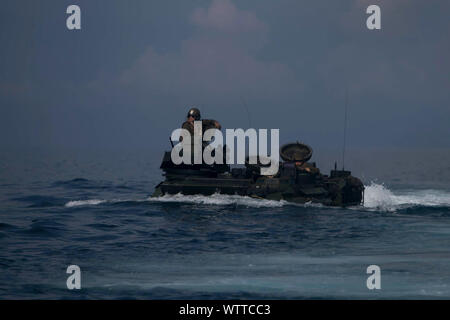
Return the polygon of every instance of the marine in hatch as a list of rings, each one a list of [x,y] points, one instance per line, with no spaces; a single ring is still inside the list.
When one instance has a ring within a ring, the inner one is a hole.
[[[216,129],[221,130],[221,125],[218,121],[209,119],[201,119],[201,114],[199,108],[193,107],[189,109],[187,114],[186,121],[182,125],[182,129],[186,130],[190,133],[191,137],[191,145],[192,159],[192,163],[194,163],[194,150],[195,150],[194,146],[195,142],[194,135],[195,130],[194,123],[201,121],[202,133],[201,131],[202,136],[209,129]],[[201,140],[202,147],[202,151],[211,142]],[[179,141],[183,141],[183,137],[181,135]],[[225,148],[223,153],[224,157],[225,162]],[[214,150],[211,154],[214,155]]]
[[[187,116],[187,120],[182,124],[182,128],[188,130],[193,137],[194,133],[194,121],[202,121],[202,127],[203,133],[207,130],[213,128],[220,130],[221,126],[219,122],[215,120],[206,120],[208,119],[201,120],[201,115],[200,110],[194,107],[193,107],[188,111]]]

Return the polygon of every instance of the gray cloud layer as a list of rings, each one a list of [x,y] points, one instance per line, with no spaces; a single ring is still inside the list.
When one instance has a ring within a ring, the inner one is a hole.
[[[252,127],[280,128],[281,140],[301,139],[313,145],[333,147],[341,144],[344,101],[346,87],[350,93],[349,144],[362,147],[395,146],[448,147],[450,132],[448,122],[450,115],[450,41],[448,35],[450,24],[447,14],[450,8],[448,1],[374,1],[360,0],[311,2],[307,1],[249,1],[213,0],[171,3],[138,1],[126,5],[119,1],[79,1],[83,14],[83,30],[77,33],[65,30],[65,8],[70,2],[48,1],[38,5],[28,1],[28,11],[14,1],[7,1],[1,15],[3,25],[0,36],[4,49],[0,80],[1,145],[5,147],[129,147],[159,147],[165,144],[170,131],[181,123],[189,105],[200,105],[205,116],[221,120],[225,127],[249,127],[248,115],[242,100],[247,101]],[[382,10],[382,31],[370,31],[365,27],[366,9],[369,4],[379,4]]]

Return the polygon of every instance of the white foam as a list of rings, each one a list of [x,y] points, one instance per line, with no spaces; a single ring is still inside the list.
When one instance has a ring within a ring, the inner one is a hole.
[[[266,207],[281,207],[290,203],[283,201],[279,201],[263,199],[257,199],[246,196],[232,195],[227,195],[217,193],[209,196],[199,195],[185,195],[181,194],[171,195],[165,195],[160,197],[154,198],[150,198],[147,200],[154,202],[161,202],[184,203],[200,204],[205,205],[231,205],[233,204],[248,207],[253,207],[257,208]]]
[[[364,208],[377,209],[388,211],[394,211],[398,209],[413,206],[450,206],[450,193],[442,190],[420,190],[398,191],[394,193],[385,186],[381,184],[372,183],[365,187]]]
[[[199,195],[184,195],[180,193],[173,195],[166,195],[154,198],[150,197],[146,199],[141,199],[125,200],[121,199],[107,200],[94,199],[90,200],[81,200],[71,201],[65,204],[66,207],[91,206],[107,203],[134,202],[145,202],[143,201],[152,202],[175,203],[181,203],[205,205],[237,205],[247,207],[261,208],[264,207],[281,207],[285,205],[293,205],[285,201],[279,201],[263,199],[258,199],[245,196],[233,195],[214,194],[209,196]]]
[[[107,202],[106,200],[93,199],[91,200],[82,200],[70,201],[64,205],[66,206],[64,207],[73,207],[91,205],[96,205]]]

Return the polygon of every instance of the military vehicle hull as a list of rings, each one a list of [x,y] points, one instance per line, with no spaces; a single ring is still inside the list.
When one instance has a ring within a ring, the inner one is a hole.
[[[210,195],[215,193],[246,196],[274,200],[284,200],[296,203],[319,203],[329,206],[347,206],[360,205],[363,200],[364,186],[360,180],[352,176],[350,171],[338,170],[332,170],[329,176],[321,173],[314,163],[283,162],[279,163],[279,172],[274,176],[264,176],[259,173],[257,165],[249,165],[244,168],[231,168],[227,165],[176,165],[171,161],[170,152],[166,152],[160,168],[164,171],[165,180],[156,186],[153,196],[156,197],[168,194],[201,195]]]

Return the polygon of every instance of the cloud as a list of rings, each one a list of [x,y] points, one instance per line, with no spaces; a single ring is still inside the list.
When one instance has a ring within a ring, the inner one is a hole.
[[[394,100],[415,103],[448,99],[448,91],[445,87],[450,83],[449,78],[442,75],[449,73],[442,70],[450,70],[450,65],[445,57],[449,54],[449,42],[440,27],[448,26],[448,20],[446,16],[441,15],[442,9],[432,13],[433,24],[429,22],[430,16],[430,7],[428,3],[417,0],[400,0],[396,1],[380,0],[353,0],[351,5],[342,14],[336,15],[337,23],[337,33],[342,40],[332,47],[328,51],[317,68],[317,76],[328,83],[329,88],[342,86],[342,83],[347,84],[353,93],[365,97],[379,95]],[[368,16],[365,9],[372,4],[378,4],[381,9],[381,30],[372,31],[367,29],[365,23]],[[442,6],[445,2],[436,2],[436,7]]]
[[[402,129],[412,131],[427,113],[446,114],[448,107],[448,64],[449,41],[442,32],[438,32],[442,26],[448,26],[448,19],[435,11],[422,14],[420,2],[414,0],[414,5],[401,1],[395,5],[379,1],[382,11],[382,30],[372,31],[366,28],[366,2],[353,0],[346,7],[336,3],[334,9],[317,19],[325,4],[313,5],[302,11],[301,4],[281,6],[265,11],[258,7],[258,14],[240,9],[229,0],[213,0],[208,7],[193,9],[185,14],[186,20],[194,28],[173,50],[165,51],[153,44],[145,48],[136,60],[114,77],[114,90],[106,87],[107,97],[119,91],[123,96],[121,100],[141,108],[142,114],[159,112],[165,117],[185,113],[184,108],[191,103],[207,108],[207,113],[234,126],[241,118],[241,96],[247,101],[252,112],[252,122],[262,126],[283,128],[284,132],[300,132],[314,140],[320,133],[327,142],[342,123],[336,120],[341,114],[345,89],[349,90],[351,104],[355,107],[352,116],[363,140],[368,133],[364,130],[374,123],[385,123],[385,137]],[[424,23],[433,15],[433,24]],[[287,10],[300,12],[286,16]],[[165,126],[162,120],[152,126]],[[396,121],[411,118],[400,125]],[[375,139],[383,139],[378,133]],[[118,102],[119,108],[125,104]]]
[[[214,0],[208,8],[196,8],[188,20],[198,28],[190,37],[181,42],[180,50],[176,52],[161,53],[150,45],[135,62],[120,75],[119,84],[131,90],[138,90],[146,94],[165,95],[175,95],[190,101],[201,99],[227,100],[231,98],[235,101],[244,93],[248,96],[253,95],[259,99],[267,99],[287,95],[291,92],[297,92],[301,90],[302,84],[297,81],[292,70],[285,64],[275,61],[262,60],[257,57],[264,44],[268,28],[251,12],[240,10],[230,0]]]
[[[192,23],[202,28],[210,28],[225,32],[257,32],[266,30],[267,26],[256,17],[254,13],[247,11],[238,10],[230,0],[214,0],[208,9],[200,8],[195,9],[190,18]]]

